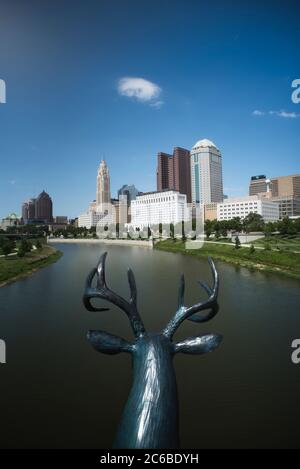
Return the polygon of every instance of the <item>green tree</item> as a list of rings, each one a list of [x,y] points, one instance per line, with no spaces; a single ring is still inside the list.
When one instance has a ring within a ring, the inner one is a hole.
[[[25,254],[27,252],[30,252],[32,248],[32,246],[31,242],[26,239],[23,239],[20,244],[21,249],[24,250]]]
[[[278,229],[281,235],[287,235],[291,227],[293,222],[288,217],[284,217],[283,219],[278,222]]]
[[[229,221],[229,229],[230,229],[234,231],[238,232],[242,231],[242,227],[243,227],[240,217],[235,217]]]
[[[265,224],[264,229],[264,233],[266,237],[270,237],[272,234],[272,233],[276,231],[274,223],[270,222],[269,222]]]
[[[173,240],[174,238],[174,225],[172,222],[170,225],[170,236]]]
[[[2,251],[5,256],[7,256],[13,251],[13,247],[10,241],[6,242],[2,247]]]
[[[184,221],[182,221],[182,241],[186,241],[187,238],[186,237],[185,230]]]
[[[2,247],[5,243],[7,240],[8,239],[2,236],[0,236],[0,248],[2,248]]]
[[[243,227],[244,229],[247,233],[255,231],[262,231],[264,230],[264,226],[265,224],[262,216],[256,213],[251,212],[244,218],[243,223]]]
[[[241,247],[241,243],[239,238],[237,235],[235,238],[235,248],[238,249]]]
[[[253,254],[255,252],[255,248],[253,244],[251,244],[249,252],[251,253],[249,254]]]
[[[209,239],[213,231],[213,222],[210,220],[205,220],[204,226],[204,230],[206,235],[206,238]]]
[[[223,238],[227,238],[228,230],[228,224],[226,220],[224,220],[218,223],[220,223],[220,228],[221,234]]]
[[[40,240],[37,240],[36,244],[36,248],[40,250],[41,248],[42,250],[42,242],[41,244]]]
[[[21,258],[25,256],[26,253],[24,249],[20,246],[18,249],[17,254],[17,256]]]
[[[297,230],[296,226],[294,222],[290,223],[292,224],[289,224],[287,231],[287,233],[289,236],[293,236],[297,234]]]
[[[2,251],[5,256],[6,256],[11,253],[12,253],[16,246],[16,242],[8,239],[2,244]]]

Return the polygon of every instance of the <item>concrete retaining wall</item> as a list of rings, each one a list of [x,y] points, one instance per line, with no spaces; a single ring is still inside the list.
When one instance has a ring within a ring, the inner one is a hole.
[[[104,244],[122,246],[133,246],[144,247],[152,249],[153,247],[152,240],[148,241],[149,240],[121,240],[117,239],[113,240],[107,239],[82,238],[48,238],[48,243],[71,243],[94,244]]]

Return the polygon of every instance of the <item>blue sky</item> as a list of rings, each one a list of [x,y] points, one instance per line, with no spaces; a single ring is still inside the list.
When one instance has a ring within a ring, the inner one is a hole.
[[[263,173],[274,176],[299,172],[300,104],[293,104],[291,82],[300,76],[300,6],[298,1],[270,1],[118,0],[78,1],[58,0],[46,1],[0,0],[0,79],[5,80],[7,89],[6,104],[0,104],[0,218],[13,211],[20,213],[21,202],[45,189],[53,197],[55,215],[77,216],[95,196],[96,172],[101,159],[105,157],[110,168],[112,195],[125,183],[134,183],[141,191],[154,190],[156,186],[156,156],[158,151],[170,152],[175,145],[190,148],[200,138],[212,139],[222,152],[225,193],[233,196],[247,194],[249,176]],[[152,83],[122,81],[126,77],[142,78]],[[255,110],[264,115],[252,115]]]

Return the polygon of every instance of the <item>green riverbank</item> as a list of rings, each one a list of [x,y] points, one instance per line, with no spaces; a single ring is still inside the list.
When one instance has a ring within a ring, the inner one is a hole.
[[[185,250],[185,243],[179,240],[174,241],[169,239],[155,243],[155,249],[172,252],[176,252],[197,257],[206,257],[210,256],[213,258],[252,269],[270,272],[274,272],[300,280],[300,254],[296,254],[291,252],[278,252],[270,250],[256,250],[250,253],[250,249],[245,247],[235,248],[234,244],[225,245],[209,243],[205,242],[202,248],[193,250]]]
[[[20,258],[16,255],[4,257],[0,257],[0,287],[24,277],[31,275],[38,270],[55,262],[62,256],[63,253],[51,246],[45,245],[40,249],[34,250],[28,253],[23,257]]]

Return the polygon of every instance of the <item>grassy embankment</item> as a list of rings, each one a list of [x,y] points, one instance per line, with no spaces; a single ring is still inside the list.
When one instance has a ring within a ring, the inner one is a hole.
[[[256,246],[260,246],[264,247],[267,245],[269,245],[271,249],[275,249],[282,251],[289,251],[300,252],[300,235],[291,236],[285,235],[281,235],[272,235],[271,237],[258,239],[253,244]]]
[[[34,250],[28,253],[23,257],[19,258],[16,254],[5,257],[0,257],[0,287],[1,287],[22,277],[27,276],[44,267],[56,261],[61,257],[62,253],[53,247],[44,244],[41,249]]]
[[[173,252],[177,252],[197,257],[206,257],[211,256],[212,258],[258,270],[280,273],[300,280],[300,254],[296,254],[285,250],[256,250],[252,253],[248,247],[241,247],[236,250],[234,243],[226,245],[220,245],[212,243],[205,243],[201,249],[189,250],[185,250],[185,243],[179,240],[175,241],[171,240],[165,240],[155,244],[155,249],[163,250]]]

